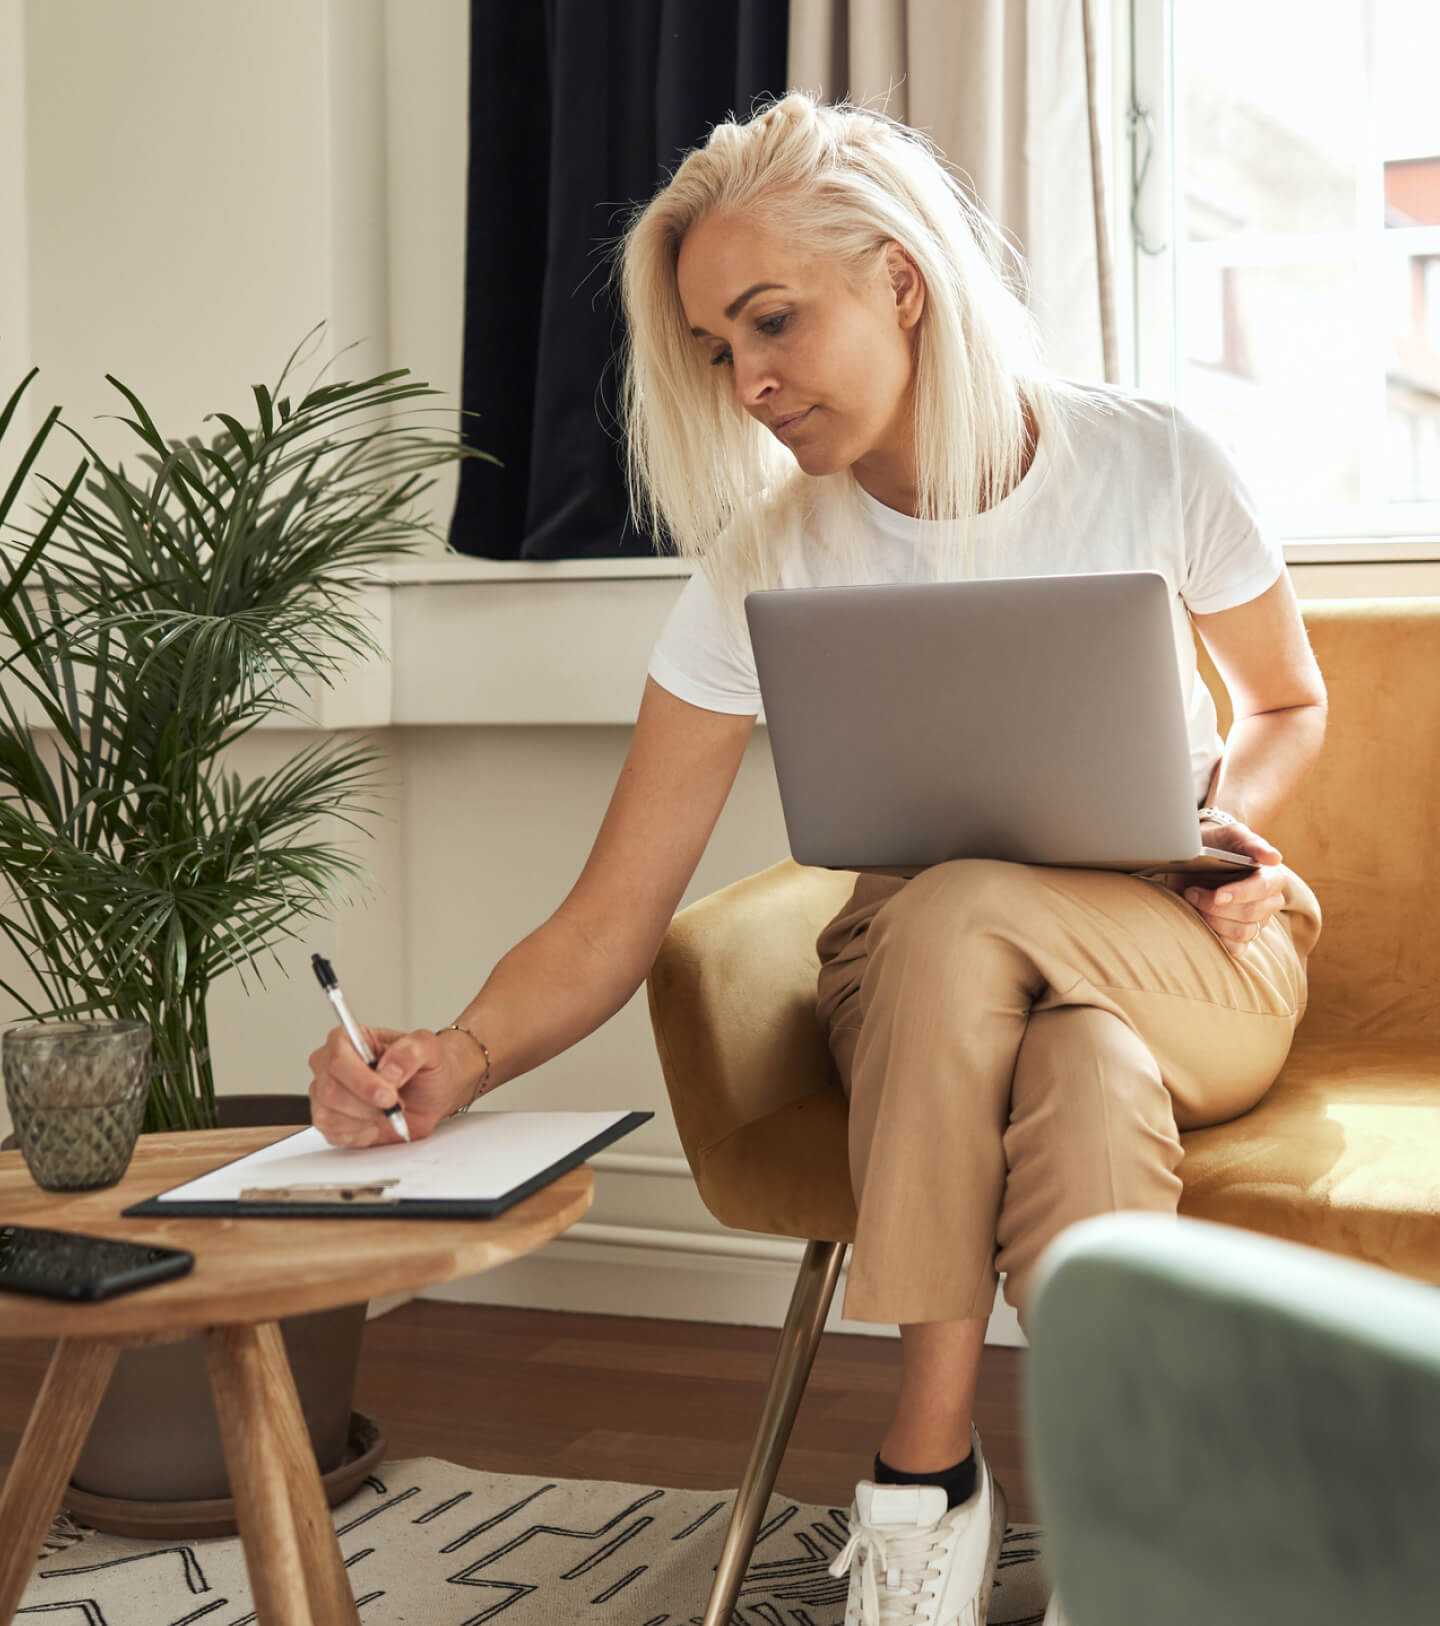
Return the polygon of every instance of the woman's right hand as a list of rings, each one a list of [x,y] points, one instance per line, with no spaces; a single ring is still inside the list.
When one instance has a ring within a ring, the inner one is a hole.
[[[313,1075],[309,1089],[312,1122],[332,1145],[361,1148],[404,1140],[382,1108],[400,1101],[413,1142],[427,1138],[441,1120],[468,1101],[476,1079],[475,1045],[459,1034],[449,1043],[430,1030],[399,1030],[360,1026],[372,1051],[380,1058],[373,1072],[357,1054],[343,1026],[330,1029],[323,1044],[307,1057]]]

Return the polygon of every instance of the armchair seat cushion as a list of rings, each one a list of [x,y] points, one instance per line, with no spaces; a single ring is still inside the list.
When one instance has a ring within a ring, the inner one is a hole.
[[[1307,1244],[1440,1284],[1440,1053],[1425,1039],[1307,1038],[1303,1022],[1280,1078],[1256,1107],[1233,1122],[1184,1134],[1181,1212]]]
[[[1440,1284],[1440,1058],[1426,1041],[1337,1038],[1303,1044],[1303,1026],[1284,1070],[1260,1104],[1239,1119],[1184,1134],[1182,1212],[1311,1245]],[[837,1241],[853,1241],[856,1217],[848,1176],[847,1103],[837,1082],[741,1126],[705,1151],[697,1170],[698,1185],[710,1211],[728,1226],[773,1235]]]

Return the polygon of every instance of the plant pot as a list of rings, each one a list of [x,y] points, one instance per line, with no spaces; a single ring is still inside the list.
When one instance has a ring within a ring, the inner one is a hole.
[[[238,1531],[235,1503],[229,1495],[215,1499],[145,1501],[93,1496],[70,1483],[62,1499],[65,1512],[82,1526],[146,1540],[211,1539],[237,1535]],[[356,1411],[351,1418],[350,1436],[343,1461],[336,1469],[320,1477],[328,1505],[335,1507],[356,1493],[366,1478],[376,1470],[387,1452],[387,1441],[370,1419]]]
[[[230,1486],[211,1394],[203,1333],[171,1344],[140,1346],[122,1350],[70,1482],[89,1497],[109,1498],[130,1503],[228,1501]],[[281,1319],[279,1325],[322,1476],[333,1473],[345,1460],[352,1430],[351,1405],[367,1309],[365,1302]],[[280,1093],[218,1097],[221,1128],[310,1123],[308,1097]],[[111,1528],[89,1500],[85,1522],[102,1531]]]

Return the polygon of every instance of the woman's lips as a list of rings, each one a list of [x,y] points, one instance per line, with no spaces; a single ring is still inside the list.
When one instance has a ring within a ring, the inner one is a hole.
[[[805,424],[815,409],[812,407],[801,414],[779,425],[776,430],[776,434],[781,437],[785,437]]]

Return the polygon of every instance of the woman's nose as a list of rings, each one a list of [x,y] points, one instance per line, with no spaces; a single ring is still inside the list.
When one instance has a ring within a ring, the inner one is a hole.
[[[752,411],[762,407],[765,400],[776,393],[778,386],[773,370],[758,362],[737,361],[735,365],[735,385],[738,398],[744,407]]]

